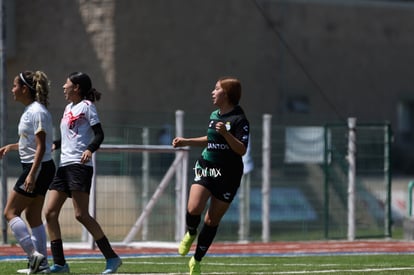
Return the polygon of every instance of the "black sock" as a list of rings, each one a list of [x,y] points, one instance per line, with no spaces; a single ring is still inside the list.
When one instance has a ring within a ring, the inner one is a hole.
[[[118,257],[118,256],[114,251],[111,246],[106,236],[105,236],[98,240],[96,240],[96,243],[98,247],[102,253],[104,255],[105,259],[114,258]]]
[[[201,215],[192,215],[187,211],[186,215],[186,219],[187,229],[190,235],[194,235],[197,234],[197,228],[201,220]]]
[[[65,265],[66,262],[63,250],[63,243],[61,239],[57,239],[59,240],[54,240],[50,242],[51,246],[51,250],[54,264],[60,265],[61,266]]]
[[[202,229],[198,237],[198,240],[194,257],[197,261],[201,261],[207,252],[215,237],[217,230],[218,226],[209,226],[205,224],[204,224]]]

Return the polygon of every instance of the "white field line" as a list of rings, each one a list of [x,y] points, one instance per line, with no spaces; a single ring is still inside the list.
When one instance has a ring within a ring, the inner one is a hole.
[[[336,266],[342,266],[339,264],[320,264],[316,265],[312,264],[270,264],[266,263],[262,264],[236,264],[210,263],[206,263],[202,265],[225,266],[270,266],[274,265],[275,268],[285,266],[310,267],[314,266],[323,267],[323,266],[330,267],[330,269],[308,270],[284,271],[278,271],[252,272],[250,271],[245,273],[235,272],[203,272],[202,275],[214,275],[218,274],[225,275],[244,275],[242,274],[251,275],[268,275],[291,274],[327,274],[339,272],[344,273],[357,273],[359,274],[364,273],[392,271],[414,271],[414,267],[391,267],[375,268],[371,268],[337,269],[331,269]],[[182,264],[182,262],[172,262],[164,263],[147,261],[143,262],[135,262],[123,261],[124,264],[139,265],[173,265]],[[174,272],[170,273],[162,273],[165,275],[175,275],[188,274],[188,272]],[[144,275],[156,275],[160,273],[138,273]],[[88,261],[88,265],[89,264],[94,262]],[[101,262],[95,262],[98,263],[103,263]],[[127,275],[129,274],[121,273]]]
[[[370,273],[370,272],[393,271],[410,271],[414,270],[414,267],[408,267],[406,268],[402,267],[400,268],[383,268],[361,269],[356,269],[338,270],[332,269],[334,270],[324,270],[302,271],[291,271],[269,272],[270,271],[262,272],[250,272],[246,273],[234,272],[203,272],[202,275],[241,275],[245,274],[250,275],[268,275],[291,274],[330,274],[340,272],[352,273],[356,273],[361,274],[361,272]],[[133,275],[137,274],[144,275],[159,275],[159,273],[121,273],[124,275]],[[177,273],[162,273],[165,275],[177,275],[188,274],[188,272],[181,272]]]

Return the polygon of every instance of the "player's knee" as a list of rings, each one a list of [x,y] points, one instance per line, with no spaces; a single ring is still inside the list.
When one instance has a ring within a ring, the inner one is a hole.
[[[13,218],[11,214],[6,209],[3,214],[6,220],[9,221]]]
[[[83,224],[91,218],[91,216],[87,213],[75,213],[75,219],[82,224]]]
[[[58,214],[56,211],[52,211],[48,210],[45,212],[45,216],[47,223],[49,223],[55,220],[57,220]]]

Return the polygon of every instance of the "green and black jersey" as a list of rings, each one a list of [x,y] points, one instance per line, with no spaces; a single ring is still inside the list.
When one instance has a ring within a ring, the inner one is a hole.
[[[206,160],[218,164],[229,164],[242,162],[242,156],[239,155],[232,150],[222,135],[216,131],[215,126],[217,122],[223,122],[230,133],[244,144],[247,149],[249,136],[249,123],[242,108],[238,105],[230,112],[220,116],[219,110],[213,111],[210,116],[207,134],[208,144],[202,153],[202,157]]]

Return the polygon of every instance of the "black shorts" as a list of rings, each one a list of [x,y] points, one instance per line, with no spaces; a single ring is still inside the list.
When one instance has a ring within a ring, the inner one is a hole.
[[[93,171],[93,167],[81,164],[72,164],[65,166],[59,167],[55,176],[52,183],[48,189],[53,190],[61,191],[67,193],[70,198],[71,196],[71,191],[78,191],[85,192],[89,194],[90,192],[92,181]]]
[[[243,163],[233,163],[229,165],[218,165],[203,159],[204,158],[200,158],[195,164],[194,169],[195,176],[193,184],[199,184],[203,186],[209,190],[215,198],[228,203],[232,202],[235,196],[240,185],[241,179],[243,172]]]
[[[19,177],[13,189],[18,193],[28,197],[35,197],[39,195],[45,196],[48,189],[52,181],[55,174],[56,168],[53,160],[49,160],[41,163],[40,169],[37,176],[33,192],[29,192],[25,191],[24,183],[32,167],[33,163],[22,163],[23,172]]]

